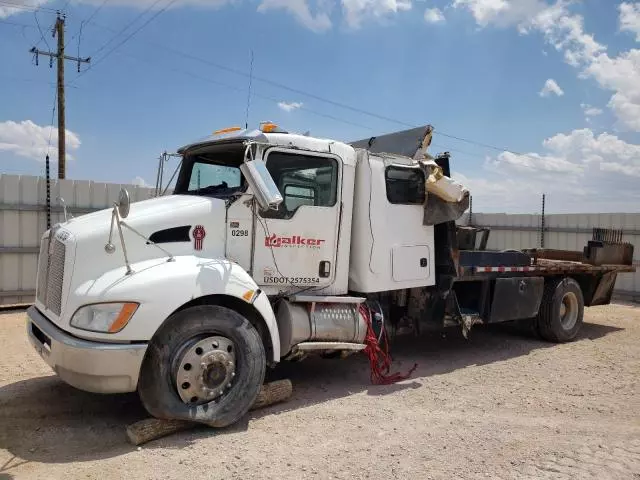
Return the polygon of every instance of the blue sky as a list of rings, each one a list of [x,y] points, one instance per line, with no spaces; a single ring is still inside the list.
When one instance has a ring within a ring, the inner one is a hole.
[[[80,56],[91,56],[94,66],[78,77],[75,64],[67,61],[67,178],[102,181],[154,183],[158,155],[227,126],[244,124],[248,92],[250,55],[255,57],[249,124],[272,119],[287,129],[349,141],[430,122],[436,129],[432,151],[451,150],[456,177],[472,189],[475,211],[538,211],[541,192],[549,195],[549,212],[639,211],[640,199],[640,3],[591,0],[569,2],[537,0],[233,0],[177,0],[128,40],[124,41],[171,0],[0,0],[0,173],[43,175],[54,96],[55,71],[42,56],[36,68],[28,51],[36,43],[41,50],[56,44],[50,33],[57,7],[67,11],[67,54],[76,55],[81,22]],[[325,102],[314,96],[397,120],[390,121]],[[55,157],[56,135],[54,130],[50,154]],[[143,14],[125,33],[120,31],[139,15]],[[36,17],[43,31],[46,43],[37,28]]]

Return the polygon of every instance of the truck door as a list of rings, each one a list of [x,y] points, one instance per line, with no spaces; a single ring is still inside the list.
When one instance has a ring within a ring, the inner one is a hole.
[[[265,159],[267,168],[284,199],[276,210],[258,211],[255,227],[255,244],[253,268],[253,276],[258,284],[265,287],[275,287],[267,291],[277,291],[293,287],[325,287],[331,285],[335,278],[340,209],[342,162],[339,157],[329,154],[274,148],[268,150]]]

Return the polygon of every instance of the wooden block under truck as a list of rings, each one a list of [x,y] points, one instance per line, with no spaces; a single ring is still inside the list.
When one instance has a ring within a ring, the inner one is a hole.
[[[632,246],[623,242],[619,232],[598,230],[583,252],[544,250],[492,252],[476,246],[476,234],[489,234],[455,224],[469,205],[469,191],[450,177],[448,154],[428,155],[433,129],[427,126],[349,143],[286,132],[269,122],[254,130],[229,128],[178,149],[180,165],[173,193],[130,204],[126,189],[112,208],[66,220],[43,234],[39,253],[36,302],[28,311],[27,332],[33,346],[64,382],[80,389],[100,393],[137,392],[149,414],[161,418],[186,419],[215,426],[232,425],[248,411],[262,385],[266,370],[285,360],[299,360],[309,355],[344,356],[364,350],[372,362],[372,379],[380,384],[404,378],[388,375],[387,332],[417,332],[430,328],[458,327],[466,336],[473,325],[527,319],[544,340],[563,343],[575,339],[582,324],[584,307],[609,303],[617,274],[632,271]]]

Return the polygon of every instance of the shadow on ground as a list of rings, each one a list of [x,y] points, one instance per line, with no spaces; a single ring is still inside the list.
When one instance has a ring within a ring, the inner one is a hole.
[[[55,376],[46,376],[20,381],[0,388],[0,449],[6,449],[13,457],[0,466],[0,479],[10,478],[6,472],[25,462],[61,463],[94,460],[119,456],[135,449],[126,442],[125,426],[147,416],[136,394],[116,395],[100,395],[83,392],[66,385]],[[482,365],[524,355],[541,348],[554,348],[553,344],[543,342],[513,326],[475,327],[466,341],[457,330],[414,337],[398,339],[393,343],[394,357],[393,370],[407,371],[415,362],[418,366],[411,379],[400,384],[385,386],[370,385],[368,360],[362,355],[355,355],[345,360],[327,360],[312,358],[299,363],[285,363],[269,373],[268,380],[290,378],[294,386],[294,394],[288,402],[252,412],[242,421],[231,427],[215,431],[216,435],[240,432],[249,428],[249,420],[297,409],[362,392],[372,396],[386,395],[404,389],[421,387],[421,378],[443,374],[472,365]],[[212,434],[212,430],[204,426],[189,433],[174,435],[146,445],[152,448],[181,448],[198,439]],[[596,339],[621,329],[597,324],[585,324],[578,340]]]

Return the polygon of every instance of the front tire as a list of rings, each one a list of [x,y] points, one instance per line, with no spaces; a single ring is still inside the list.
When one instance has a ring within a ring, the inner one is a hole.
[[[161,327],[149,344],[142,367],[138,387],[139,395],[144,406],[151,415],[158,418],[188,420],[218,427],[230,426],[245,415],[255,400],[263,382],[266,368],[266,354],[260,335],[247,319],[235,311],[225,307],[213,305],[206,305],[187,308],[172,315]]]
[[[562,279],[550,279],[545,287],[537,320],[538,331],[541,337],[548,341],[559,343],[568,342],[574,340],[583,323],[584,303],[582,291],[579,285],[574,279],[567,277]]]

